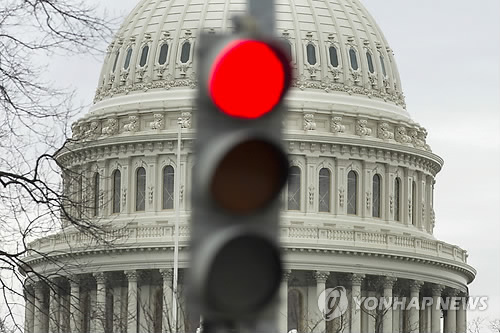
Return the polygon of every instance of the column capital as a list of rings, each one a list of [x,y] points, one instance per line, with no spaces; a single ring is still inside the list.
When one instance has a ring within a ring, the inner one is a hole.
[[[97,273],[93,273],[93,275],[95,279],[98,284],[103,284],[107,282],[107,274],[104,272],[95,272]]]
[[[173,269],[169,268],[165,268],[163,269],[159,269],[159,272],[165,282],[165,280],[169,281],[173,280]]]
[[[447,296],[450,297],[457,297],[460,293],[461,291],[457,289],[451,288],[447,288],[446,291]]]
[[[129,282],[137,282],[139,277],[139,271],[135,270],[127,270],[129,271],[124,271],[124,273],[127,278]]]
[[[79,275],[74,274],[67,277],[67,279],[69,282],[71,288],[73,288],[73,286],[79,286],[81,282],[83,279],[83,277]]]
[[[330,272],[326,271],[314,271],[313,275],[316,281],[320,283],[326,283],[327,280],[330,274]]]
[[[384,289],[391,289],[393,288],[395,283],[396,283],[397,279],[398,278],[390,276],[386,276],[384,277],[383,277],[382,281]]]
[[[417,280],[411,280],[409,284],[410,290],[412,292],[419,292],[424,283],[423,281]]]
[[[363,279],[364,281],[365,275],[363,274],[351,273],[353,274],[348,275],[348,278],[351,283],[352,286],[361,286]]]
[[[282,276],[282,281],[285,282],[289,281],[290,278],[292,273],[292,270],[288,269],[288,271],[286,268],[284,271],[283,269]]]
[[[432,296],[435,296],[440,297],[442,295],[442,291],[443,291],[445,287],[443,285],[437,284],[433,284],[431,288]]]

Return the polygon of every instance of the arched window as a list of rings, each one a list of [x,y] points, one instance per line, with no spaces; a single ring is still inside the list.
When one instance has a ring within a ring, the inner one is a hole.
[[[317,61],[316,58],[316,49],[314,45],[312,44],[308,44],[306,48],[307,54],[307,60],[310,65],[315,65]]]
[[[374,73],[375,69],[374,71],[374,66],[371,53],[367,51],[366,54],[368,66],[370,73]]]
[[[134,48],[130,47],[127,52],[124,64],[124,69],[128,69],[129,68],[132,55],[133,49]]]
[[[165,209],[173,209],[174,207],[174,181],[175,177],[174,170],[172,166],[166,166],[163,170],[163,197],[162,208]]]
[[[380,58],[381,66],[383,75],[386,76],[387,76],[386,68],[385,65],[385,61],[383,56],[381,53]]]
[[[141,54],[140,63],[139,62],[140,67],[144,67],[146,64],[148,57],[149,50],[149,46],[147,45],[145,45],[142,50]]]
[[[153,333],[161,333],[162,331],[162,320],[163,314],[162,310],[163,304],[163,294],[162,289],[158,289],[154,294],[154,298],[153,321]]]
[[[417,201],[417,193],[416,188],[417,186],[415,181],[413,181],[412,184],[412,224],[415,225],[416,225]]]
[[[293,60],[292,47],[291,43],[285,40],[284,41],[283,43],[285,51],[288,57],[291,62]]]
[[[81,317],[82,331],[83,333],[87,333],[91,331],[90,327],[91,321],[91,304],[89,292],[85,292],[82,297],[81,304],[81,313],[82,319]]]
[[[303,299],[302,295],[300,291],[296,289],[291,289],[288,292],[287,302],[288,301],[287,307],[288,311],[287,316],[287,331],[296,330],[300,333],[302,330],[302,320],[304,316],[303,311]]]
[[[113,185],[112,194],[113,198],[112,203],[112,212],[115,213],[119,213],[120,211],[120,207],[121,179],[121,173],[119,170],[115,170],[113,174]]]
[[[136,211],[144,211],[145,209],[146,193],[146,170],[142,167],[141,167],[137,169],[136,176]]]
[[[381,216],[381,180],[380,175],[376,174],[373,176],[372,195],[372,216],[378,218],[382,217]]]
[[[330,63],[332,67],[338,67],[339,65],[338,55],[337,48],[334,46],[330,46],[329,49],[329,55]]]
[[[94,216],[98,216],[99,214],[99,193],[100,181],[100,177],[99,173],[95,173],[95,175],[93,181],[93,187],[94,211]]]
[[[189,61],[190,57],[191,47],[191,43],[188,41],[182,45],[180,61],[182,62],[180,63],[186,63]]]
[[[158,62],[160,65],[164,65],[166,63],[168,54],[169,46],[167,43],[165,43],[161,46],[160,50],[159,59],[158,57]]]
[[[399,178],[395,178],[394,191],[394,220],[396,221],[400,221],[401,219],[400,213],[401,195],[401,182]]]
[[[358,70],[359,66],[358,64],[356,52],[354,48],[350,48],[349,53],[350,60],[351,66],[351,68],[354,70]]]
[[[301,186],[300,187],[301,179],[301,173],[300,168],[296,166],[292,166],[289,170],[288,187],[288,210],[300,210]]]
[[[319,212],[330,212],[330,195],[331,181],[331,177],[330,170],[326,168],[322,168],[319,173]]]
[[[114,62],[112,70],[113,74],[115,72],[119,58],[120,54],[120,51],[117,51],[116,53]]]
[[[347,213],[350,214],[356,215],[357,213],[357,175],[355,171],[350,171],[348,174],[347,195]]]

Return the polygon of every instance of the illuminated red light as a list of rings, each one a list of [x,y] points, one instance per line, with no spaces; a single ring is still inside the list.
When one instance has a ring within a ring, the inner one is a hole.
[[[208,85],[211,98],[217,107],[225,113],[234,117],[253,119],[261,117],[272,110],[280,101],[288,85],[288,74],[285,66],[288,66],[272,47],[263,42],[254,40],[233,40],[218,55],[210,72]]]

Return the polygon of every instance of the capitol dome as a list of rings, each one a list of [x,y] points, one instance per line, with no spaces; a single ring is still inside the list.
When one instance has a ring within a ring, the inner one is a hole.
[[[440,332],[443,325],[446,332],[465,332],[466,316],[464,309],[447,309],[423,304],[422,308],[398,308],[379,314],[357,309],[352,302],[344,315],[326,322],[319,311],[317,297],[326,288],[345,287],[349,296],[400,297],[421,300],[429,297],[435,303],[447,299],[463,300],[476,273],[467,263],[467,251],[437,239],[432,235],[435,224],[433,192],[435,179],[444,161],[432,152],[426,140],[427,132],[407,112],[400,78],[392,51],[375,21],[358,0],[276,0],[276,32],[286,43],[295,73],[292,87],[286,98],[288,108],[284,123],[284,139],[290,161],[290,176],[282,195],[283,204],[280,231],[286,269],[281,290],[278,317],[280,333],[296,329],[300,333]],[[195,52],[198,36],[202,31],[215,33],[233,30],[232,16],[244,13],[246,2],[235,0],[140,0],[119,30],[108,49],[100,75],[94,103],[87,114],[72,125],[73,136],[58,153],[58,160],[67,170],[63,173],[64,191],[70,203],[67,208],[74,220],[89,221],[105,228],[107,244],[97,242],[65,219],[62,233],[37,240],[30,245],[35,251],[26,259],[39,273],[58,274],[55,289],[34,278],[27,285],[26,332],[195,332],[200,318],[184,309],[184,271],[188,266],[188,251],[191,186],[196,115],[194,98],[197,85]],[[180,222],[179,251],[179,288],[174,294],[174,224]],[[171,310],[177,296],[179,309]]]

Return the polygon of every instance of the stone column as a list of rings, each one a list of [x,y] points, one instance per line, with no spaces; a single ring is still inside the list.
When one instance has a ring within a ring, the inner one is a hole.
[[[39,281],[34,284],[35,301],[34,318],[33,333],[44,333],[44,329],[46,329],[45,322],[46,317],[44,303],[44,289],[43,291],[44,285],[42,282]]]
[[[291,276],[291,270],[284,270],[280,287],[280,295],[278,311],[278,325],[279,333],[284,333],[288,332],[288,282]]]
[[[467,325],[467,321],[466,317],[467,311],[467,295],[465,294],[460,294],[459,308],[457,312],[457,333],[466,333]]]
[[[457,309],[458,309],[456,301],[457,301],[458,290],[454,289],[452,289],[448,291],[449,302],[445,302],[449,305],[448,306],[447,314],[445,322],[445,333],[457,333]]]
[[[444,288],[444,286],[440,285],[434,285],[432,288],[432,298],[433,298],[431,314],[431,333],[440,333],[441,331],[440,323],[441,315],[440,303],[441,301],[441,295]]]
[[[372,308],[374,306],[373,301],[371,301],[367,303],[367,304],[370,308],[370,310],[367,310],[367,324],[368,332],[371,333],[375,333],[376,327],[376,312],[377,308],[373,310],[371,310],[371,306]],[[373,289],[372,290],[373,286],[369,292],[368,290],[367,296],[368,296],[370,300],[374,300],[376,299],[376,293]],[[376,304],[377,306],[378,308],[378,304]]]
[[[394,301],[400,300],[400,295],[396,293],[393,292],[393,302],[392,307],[393,305],[392,312],[392,331],[390,332],[399,333],[401,330],[400,322],[401,310],[401,305]],[[384,333],[386,332],[384,328],[383,327]]]
[[[133,270],[131,271],[125,271],[125,274],[128,280],[128,293],[127,302],[128,302],[126,319],[128,319],[127,324],[127,333],[137,333],[137,325],[138,321],[137,308],[138,276],[138,271]]]
[[[24,332],[27,333],[33,333],[34,316],[35,306],[35,296],[33,288],[29,285],[25,285],[25,315]]]
[[[420,331],[419,326],[420,321],[419,310],[420,294],[420,290],[424,282],[421,281],[414,280],[410,282],[410,298],[409,309],[408,332],[411,333],[417,333]]]
[[[314,271],[314,277],[316,281],[316,298],[319,304],[319,298],[322,293],[325,297],[326,282],[329,276],[330,272],[324,271]],[[316,319],[317,321],[317,325],[313,324],[314,330],[316,332],[322,333],[326,332],[326,322],[322,313],[321,309],[319,309],[317,304],[313,305],[317,310],[318,315]],[[323,297],[322,301],[325,306],[326,310],[326,299]]]
[[[361,285],[363,280],[365,276],[364,274],[350,274],[351,288],[351,298],[350,325],[351,329],[350,333],[361,333],[361,309],[358,309],[357,303],[358,304],[360,303],[361,291]]]
[[[96,333],[104,333],[106,325],[106,284],[107,278],[106,273],[103,272],[93,273],[93,275],[96,281],[96,310],[95,308],[96,314]]]
[[[49,333],[58,333],[60,324],[59,319],[59,294],[58,285],[56,280],[51,280],[49,287]]]
[[[76,276],[72,276],[70,282],[70,327],[71,333],[79,333],[81,330],[81,316],[82,312],[80,306],[80,279]]]
[[[162,277],[163,281],[163,287],[162,292],[163,290],[162,313],[163,313],[162,318],[162,332],[166,333],[177,332],[172,328],[173,320],[172,316],[173,312],[172,310],[173,300],[173,269],[160,269],[160,273]]]
[[[383,281],[383,287],[384,313],[382,319],[382,333],[394,333],[393,328],[393,311],[392,307],[393,295],[393,288],[395,283],[397,279],[394,277],[385,277]]]

